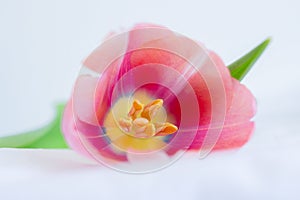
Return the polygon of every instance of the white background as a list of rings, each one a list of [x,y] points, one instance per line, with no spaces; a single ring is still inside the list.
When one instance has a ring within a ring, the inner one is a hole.
[[[227,65],[269,36],[274,38],[270,46],[243,82],[249,87],[257,98],[258,112],[255,119],[257,128],[252,140],[241,150],[213,155],[202,161],[190,159],[176,163],[172,167],[157,173],[140,176],[121,174],[95,165],[70,151],[52,151],[0,149],[0,191],[1,199],[43,199],[66,198],[80,199],[87,197],[100,200],[104,197],[154,199],[154,197],[171,198],[206,199],[210,197],[226,199],[264,199],[272,197],[276,199],[300,199],[298,188],[300,184],[300,132],[298,128],[300,120],[300,67],[299,63],[300,29],[300,3],[296,0],[274,1],[261,0],[243,1],[217,1],[213,0],[201,1],[164,1],[160,0],[144,1],[76,1],[0,0],[0,59],[1,63],[0,84],[0,137],[37,128],[47,123],[54,115],[54,104],[68,99],[82,60],[98,45],[108,32],[129,27],[139,22],[151,22],[166,26],[178,32],[200,41],[220,55]]]

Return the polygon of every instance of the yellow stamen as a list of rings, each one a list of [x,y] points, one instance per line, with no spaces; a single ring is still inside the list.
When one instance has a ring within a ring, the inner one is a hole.
[[[136,134],[145,132],[146,126],[149,122],[147,119],[143,118],[138,118],[134,120],[133,123],[133,130]]]
[[[129,132],[131,131],[132,125],[132,120],[131,119],[127,119],[121,118],[119,121],[119,125],[121,126],[124,131]]]
[[[146,125],[146,128],[144,134],[145,132],[146,137],[151,137],[155,135],[155,128],[154,124],[150,123]]]
[[[167,123],[160,124],[156,123],[155,125],[156,129],[156,136],[163,136],[175,133],[178,129],[177,126],[176,126],[172,124],[167,122]]]
[[[133,136],[139,137],[146,138],[154,136],[163,136],[175,133],[178,129],[176,126],[168,122],[161,122],[163,123],[155,122],[155,124],[152,120],[158,112],[162,107],[163,103],[163,99],[156,99],[150,103],[145,106],[140,102],[138,100],[134,100],[131,108],[128,114],[128,118],[120,118],[119,123],[120,127],[126,132]]]
[[[154,117],[158,110],[162,107],[163,103],[163,100],[161,99],[157,99],[153,101],[144,107],[144,109],[141,114],[141,116],[149,120]]]
[[[143,104],[137,100],[134,100],[132,106],[131,110],[129,111],[128,116],[132,118],[133,120],[136,119],[137,116],[142,112],[143,108]]]
[[[133,121],[133,125],[139,127],[145,126],[145,125],[149,123],[150,122],[146,119],[141,117],[139,118],[138,118]]]

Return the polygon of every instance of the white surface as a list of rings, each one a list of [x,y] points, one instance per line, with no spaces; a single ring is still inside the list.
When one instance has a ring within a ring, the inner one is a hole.
[[[183,158],[170,167],[159,172],[142,175],[132,175],[113,171],[89,161],[69,150],[18,150],[4,149],[0,150],[1,178],[1,195],[5,199],[127,199],[226,199],[299,199],[300,171],[299,147],[300,137],[298,136],[296,141],[287,140],[281,141],[284,147],[280,148],[279,144],[273,145],[255,145],[251,142],[244,148],[236,152],[217,153],[203,160],[197,160],[194,155]]]
[[[226,199],[265,199],[270,196],[276,199],[299,199],[300,195],[298,191],[300,175],[300,142],[298,126],[300,119],[299,65],[300,27],[300,4],[298,0],[275,1],[262,1],[258,0],[248,1],[184,1],[180,2],[155,0],[149,1],[72,1],[0,0],[0,54],[1,62],[0,85],[1,96],[0,105],[0,136],[37,128],[50,120],[53,114],[53,103],[68,98],[82,59],[92,51],[109,31],[121,27],[128,27],[138,22],[151,22],[163,25],[205,43],[207,47],[215,51],[228,63],[253,47],[268,36],[273,36],[273,43],[243,82],[252,90],[258,101],[258,113],[256,117],[257,130],[251,142],[244,148],[237,152],[214,155],[204,160],[181,160],[170,168],[157,173],[139,176],[118,173],[105,168],[87,164],[72,152],[0,149],[0,199],[46,199],[67,198],[80,199],[87,197],[98,199],[110,196],[119,199],[147,198],[151,200],[153,196],[166,197],[197,199],[212,197]]]

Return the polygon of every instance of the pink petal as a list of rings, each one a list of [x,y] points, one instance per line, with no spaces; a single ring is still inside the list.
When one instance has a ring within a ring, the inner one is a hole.
[[[98,73],[102,73],[111,63],[112,62],[121,57],[126,52],[128,43],[128,33],[123,33],[125,34],[118,34],[111,37],[109,38],[111,39],[106,40],[97,48],[84,60],[83,65],[88,68]],[[122,63],[118,63],[119,65]]]
[[[76,116],[73,111],[72,105],[72,101],[69,101],[65,108],[62,125],[62,129],[66,140],[69,146],[74,150],[85,156],[94,158],[98,161],[98,156],[102,156],[116,160],[124,161],[127,160],[125,153],[118,153],[114,151],[110,148],[110,144],[105,137],[105,135],[102,130],[101,126],[94,126],[81,121]]]
[[[63,115],[62,127],[62,131],[63,133],[67,143],[68,143],[69,147],[78,152],[86,156],[90,157],[89,153],[86,150],[78,136],[78,131],[77,133],[76,127],[74,123],[75,119],[74,120],[74,115],[72,107],[72,101],[69,101],[65,107]]]
[[[250,91],[236,80],[233,79],[233,86],[232,90],[233,96],[227,111],[226,116],[225,122],[220,136],[216,144],[212,150],[216,150],[234,148],[240,147],[246,143],[249,139],[254,129],[254,123],[249,120],[254,116],[256,108],[255,100],[253,96]],[[198,133],[193,143],[190,147],[190,149],[200,149],[206,135],[206,129],[201,129]]]
[[[244,85],[240,84],[237,80],[233,80],[234,85],[233,92],[233,96],[231,104],[227,112],[226,119],[223,130],[217,143],[213,149],[223,149],[240,147],[246,143],[249,139],[254,129],[254,123],[250,122],[251,118],[255,115],[256,109],[256,104],[254,96],[251,93]]]
[[[95,102],[96,104],[95,94],[98,78],[95,78],[88,75],[81,75],[83,76],[79,76],[75,84],[74,88],[74,92],[72,97],[73,99],[73,104],[75,113],[79,118],[81,120],[88,123],[96,125],[98,124],[95,109]]]

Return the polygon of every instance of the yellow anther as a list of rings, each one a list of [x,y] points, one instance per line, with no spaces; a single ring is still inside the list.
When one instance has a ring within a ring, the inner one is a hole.
[[[155,135],[155,128],[154,124],[150,123],[146,125],[145,132],[144,130],[145,137],[151,137]]]
[[[156,115],[157,111],[161,108],[163,104],[163,100],[161,99],[157,99],[153,101],[145,106],[141,114],[141,116],[149,120],[149,121]]]
[[[133,132],[137,133],[135,134],[140,134],[144,132],[145,132],[146,126],[149,122],[147,119],[143,118],[136,118],[133,122]]]
[[[143,108],[144,107],[142,103],[137,100],[134,100],[132,106],[132,107],[129,112],[128,115],[128,116],[132,118],[133,120],[137,118],[138,115],[142,112]]]
[[[167,122],[168,123],[156,124],[155,123],[156,130],[156,134],[154,135],[159,136],[163,136],[175,133],[178,129],[177,126],[176,126],[172,124]]]
[[[137,118],[133,121],[133,125],[137,127],[142,127],[149,123],[149,121],[145,118],[144,118],[140,117],[142,118]]]
[[[126,119],[122,118],[119,120],[119,124],[122,129],[127,132],[130,132],[132,127],[132,120],[130,119]]]

